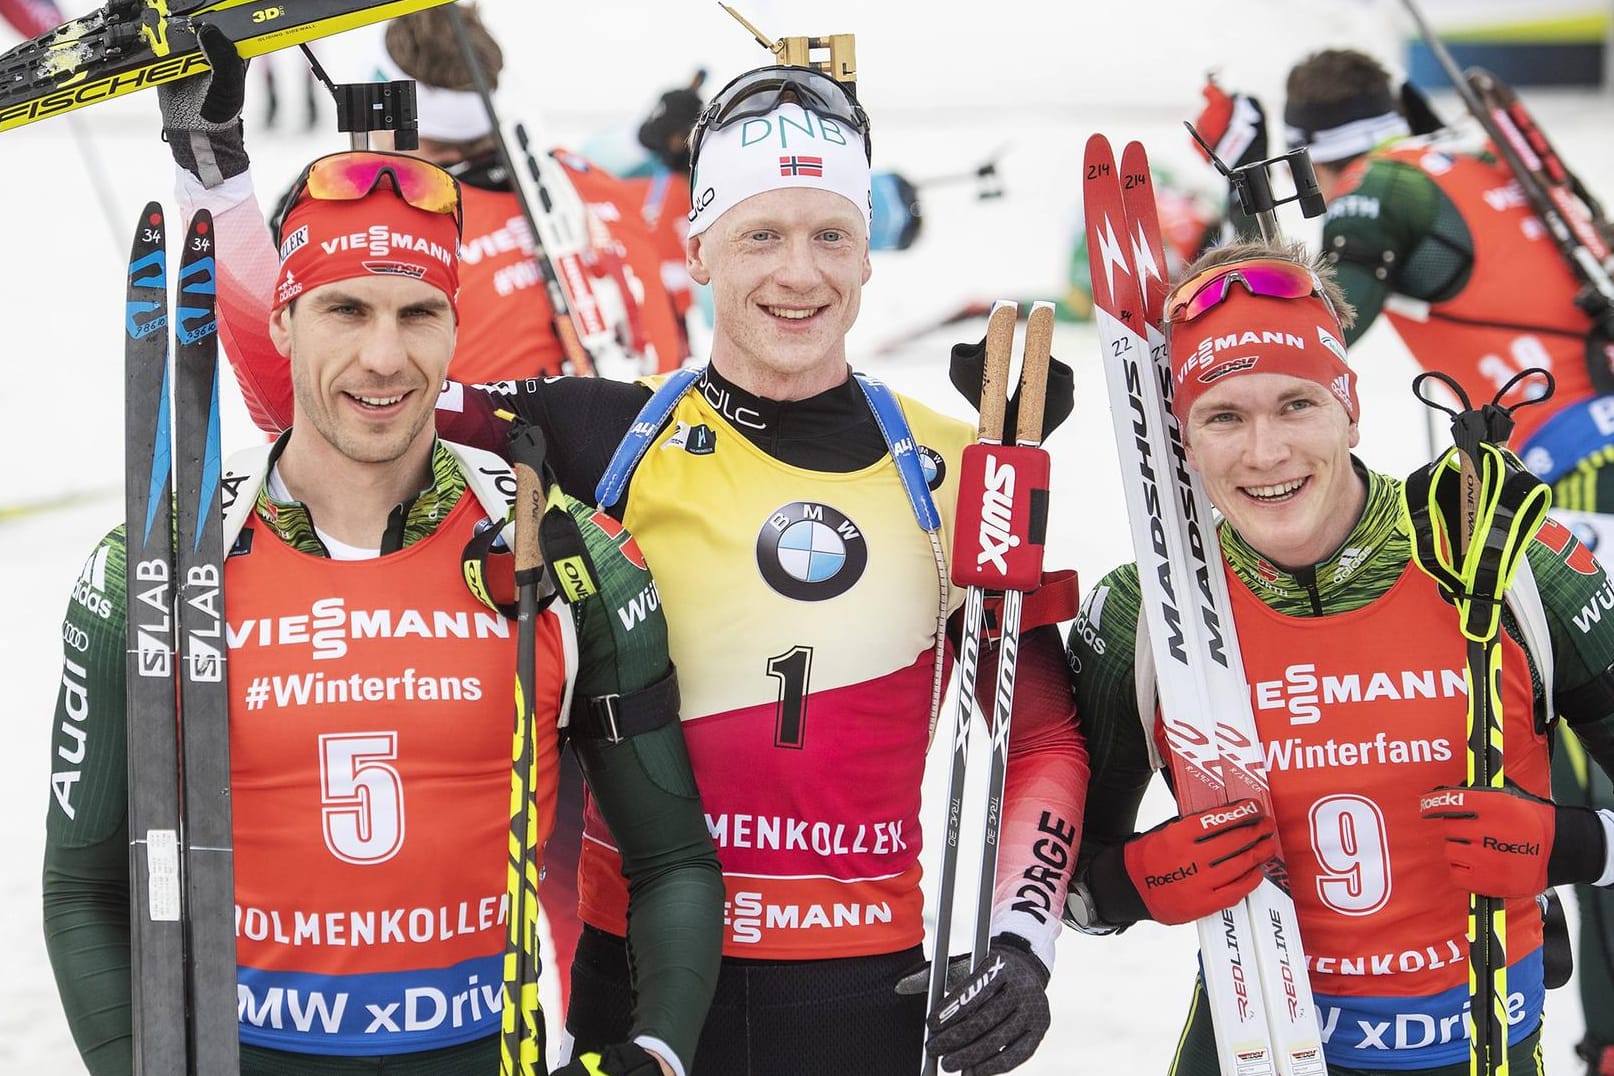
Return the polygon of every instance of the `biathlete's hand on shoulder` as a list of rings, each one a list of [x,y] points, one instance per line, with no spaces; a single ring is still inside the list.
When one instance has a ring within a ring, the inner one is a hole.
[[[1098,854],[1084,876],[1101,920],[1117,925],[1148,919],[1167,924],[1188,923],[1233,906],[1260,883],[1263,867],[1275,854],[1275,822],[1254,799],[1244,799],[1173,818]]]
[[[1463,892],[1504,899],[1533,897],[1556,884],[1596,884],[1607,872],[1608,851],[1604,825],[1598,813],[1588,808],[1559,805],[1511,785],[1501,788],[1438,787],[1419,797],[1420,814],[1439,837],[1454,885]]]
[[[672,1066],[653,1053],[634,1043],[609,1045],[602,1051],[588,1051],[552,1071],[551,1076],[676,1076]]]

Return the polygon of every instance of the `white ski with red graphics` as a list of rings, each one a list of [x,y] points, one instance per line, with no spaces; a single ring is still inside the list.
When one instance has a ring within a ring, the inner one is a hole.
[[[1096,134],[1087,143],[1083,176],[1089,257],[1110,402],[1162,718],[1178,804],[1187,812],[1252,798],[1270,811],[1270,799],[1210,504],[1183,451],[1178,426],[1170,412],[1172,382],[1161,325],[1165,293],[1164,260],[1146,155],[1135,142],[1118,169],[1108,140]],[[1325,1076],[1321,1036],[1280,850],[1256,891],[1236,906],[1198,922],[1202,961],[1222,1072],[1228,1076]]]

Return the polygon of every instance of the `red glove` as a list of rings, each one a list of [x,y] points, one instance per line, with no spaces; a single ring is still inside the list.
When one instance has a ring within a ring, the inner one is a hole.
[[[1166,924],[1188,923],[1232,906],[1254,889],[1262,878],[1261,867],[1274,856],[1275,824],[1254,799],[1245,799],[1171,820],[1128,841],[1123,848],[1126,874],[1151,919]]]
[[[1532,898],[1548,887],[1548,866],[1552,855],[1556,826],[1556,805],[1511,785],[1501,789],[1442,786],[1420,797],[1421,816],[1438,827],[1454,884],[1464,892],[1497,898]]]

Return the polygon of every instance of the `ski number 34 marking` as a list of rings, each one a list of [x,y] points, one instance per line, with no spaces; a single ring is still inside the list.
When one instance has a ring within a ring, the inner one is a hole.
[[[779,681],[779,689],[776,716],[775,747],[801,749],[804,745],[804,723],[813,649],[807,646],[795,646],[784,653],[768,659],[767,673]]]
[[[364,865],[383,863],[398,853],[404,838],[404,805],[400,774],[389,762],[397,757],[397,732],[372,732],[368,733],[327,734],[319,736],[323,826],[325,842],[331,853],[345,862]]]

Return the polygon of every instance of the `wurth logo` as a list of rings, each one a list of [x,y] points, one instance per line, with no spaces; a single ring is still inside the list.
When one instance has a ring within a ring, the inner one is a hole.
[[[1009,570],[1006,558],[1008,551],[1020,544],[1020,538],[1012,533],[1012,512],[1016,473],[1012,463],[999,464],[997,456],[989,454],[986,459],[984,473],[985,489],[983,493],[979,539],[980,550],[977,556],[977,568],[991,563],[1001,574],[1007,575]]]

